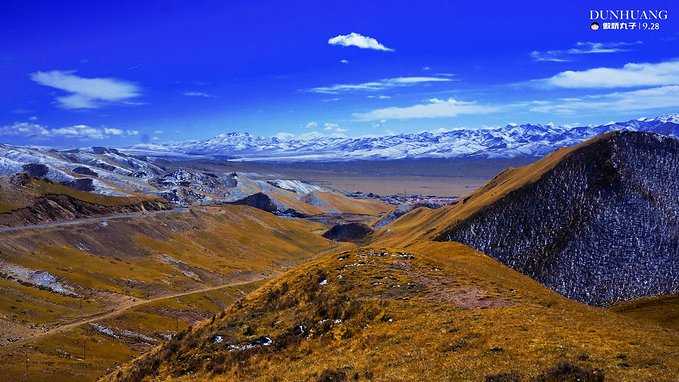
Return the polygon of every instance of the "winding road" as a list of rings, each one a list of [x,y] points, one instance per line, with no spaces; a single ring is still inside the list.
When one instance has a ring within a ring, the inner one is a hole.
[[[115,309],[97,313],[63,325],[56,326],[46,331],[35,333],[3,347],[6,348],[15,347],[46,336],[61,333],[80,326],[98,321],[116,317],[134,308],[164,300],[213,291],[236,286],[245,285],[259,281],[264,280],[265,276],[245,281],[223,284],[216,286],[202,288],[176,293],[163,295],[148,299],[139,299],[133,298],[119,305]]]

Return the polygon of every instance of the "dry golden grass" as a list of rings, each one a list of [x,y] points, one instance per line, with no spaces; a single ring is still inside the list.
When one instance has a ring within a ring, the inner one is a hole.
[[[311,197],[317,198],[320,203],[316,204],[308,203],[302,199],[301,201],[296,194],[282,189],[276,189],[268,192],[271,197],[288,207],[310,216],[327,214],[330,213],[335,214],[339,213],[348,214],[366,215],[376,217],[390,211],[393,207],[378,200],[366,200],[350,198],[338,193],[332,192],[314,192]]]
[[[67,186],[38,179],[33,179],[31,185],[38,196],[53,194],[60,195],[66,195],[85,202],[106,206],[115,206],[136,204],[143,201],[160,199],[157,197],[141,194],[135,196],[123,197],[103,195],[99,194],[81,191],[75,189]]]
[[[145,299],[212,286],[264,278],[324,252],[340,246],[319,236],[326,229],[323,225],[298,219],[281,218],[266,212],[243,206],[198,207],[187,213],[176,213],[124,220],[110,221],[107,226],[96,224],[3,234],[0,244],[0,258],[7,262],[52,273],[68,284],[75,286],[85,298],[67,297],[0,278],[0,326],[11,330],[10,336],[29,335],[114,308],[130,298]],[[86,325],[73,330],[40,338],[21,347],[0,345],[0,354],[9,361],[0,365],[0,375],[21,379],[24,367],[23,358],[24,348],[31,360],[30,380],[41,381],[47,378],[59,381],[92,380],[114,364],[127,360],[149,347],[117,340],[95,333]],[[245,287],[231,288],[164,301],[137,308],[118,317],[99,323],[151,335],[174,332],[178,321],[180,329],[223,309],[234,299],[253,289],[256,283]],[[83,337],[95,350],[84,364],[77,356]],[[168,257],[182,263],[182,267],[163,261]],[[200,279],[191,278],[186,269],[198,275]],[[35,365],[48,365],[47,369]]]
[[[0,367],[0,381],[45,381],[62,382],[94,380],[111,368],[134,357],[144,351],[151,349],[153,345],[127,338],[115,339],[97,332],[87,324],[69,331],[41,338],[25,346],[0,350],[5,361]],[[135,308],[111,319],[99,321],[98,324],[120,331],[127,330],[157,338],[161,334],[171,335],[186,328],[197,320],[205,319],[219,312],[234,301],[259,286],[261,281],[234,287],[229,287],[213,291],[164,300]],[[27,368],[26,358],[30,359]]]
[[[326,256],[309,262],[271,282],[226,310],[223,317],[197,325],[172,341],[108,376],[104,380],[122,381],[161,380],[191,381],[208,379],[219,381],[253,380],[280,381],[333,380],[324,378],[345,376],[349,379],[385,381],[438,380],[481,381],[490,376],[509,372],[526,379],[540,376],[562,360],[615,381],[673,381],[679,370],[679,337],[676,331],[600,308],[589,307],[563,298],[528,278],[465,246],[454,243],[421,242],[405,251],[396,249],[364,248]],[[272,345],[236,351],[228,345],[242,346],[264,336],[272,338]]]
[[[679,331],[679,296],[659,296],[661,297],[644,298],[634,301],[616,305],[611,308],[614,311],[629,317],[646,322],[653,322],[664,327]]]

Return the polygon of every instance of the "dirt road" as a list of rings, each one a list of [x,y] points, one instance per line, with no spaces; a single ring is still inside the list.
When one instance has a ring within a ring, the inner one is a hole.
[[[120,214],[108,215],[64,221],[12,227],[0,227],[0,233],[11,233],[25,230],[46,229],[60,227],[72,226],[97,223],[113,220],[147,217],[172,213],[184,213],[190,210],[187,208],[177,208],[170,210],[151,211]]]
[[[76,321],[54,327],[46,331],[33,334],[4,347],[5,349],[20,346],[24,344],[40,338],[70,330],[80,326],[98,321],[116,317],[133,308],[164,300],[181,297],[193,294],[209,292],[229,287],[244,285],[263,280],[266,277],[259,277],[251,280],[224,284],[216,286],[208,287],[182,292],[164,295],[148,299],[137,299],[133,298],[119,305],[114,309],[94,314],[80,319]]]

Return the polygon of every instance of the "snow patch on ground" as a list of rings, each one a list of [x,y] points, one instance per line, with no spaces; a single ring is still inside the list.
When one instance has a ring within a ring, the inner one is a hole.
[[[289,191],[301,194],[307,194],[318,191],[324,191],[321,187],[304,182],[299,180],[281,179],[276,179],[274,180],[269,180],[268,183],[276,187]]]
[[[58,280],[56,276],[48,272],[35,270],[6,262],[0,261],[0,275],[4,276],[5,278],[12,279],[24,284],[28,284],[42,289],[46,289],[65,296],[79,297],[80,295],[75,292],[74,288]]]
[[[90,323],[91,328],[100,334],[116,339],[122,339],[120,338],[131,340],[137,342],[141,342],[151,344],[159,342],[154,338],[150,337],[143,334],[128,330],[120,330],[112,328],[107,327],[103,325],[95,323]]]

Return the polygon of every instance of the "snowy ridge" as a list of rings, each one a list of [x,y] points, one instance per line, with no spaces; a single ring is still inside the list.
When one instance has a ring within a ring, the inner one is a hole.
[[[580,126],[576,127],[534,124],[511,124],[503,127],[480,129],[461,129],[438,132],[427,132],[358,138],[318,136],[303,138],[262,137],[240,132],[221,134],[211,139],[161,145],[139,145],[123,150],[130,153],[154,155],[188,155],[223,156],[240,160],[278,160],[287,161],[320,160],[383,159],[425,158],[508,158],[524,156],[542,156],[560,147],[572,145],[602,133],[615,130],[644,131],[679,137],[679,114],[671,114],[654,118],[646,118],[594,126]]]

